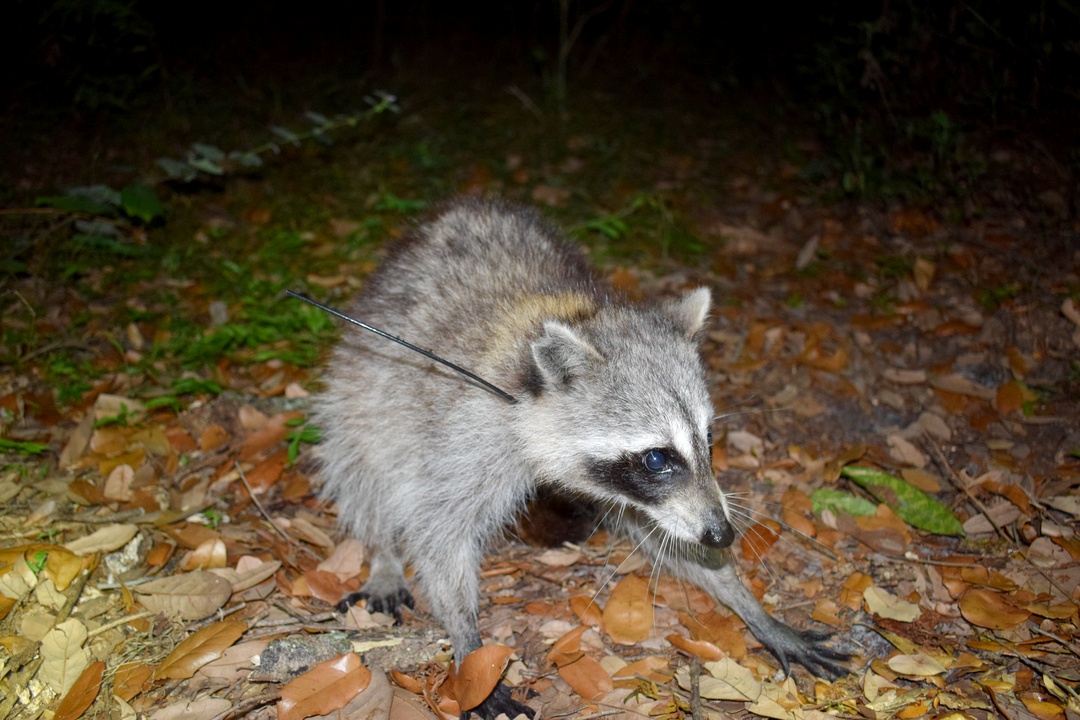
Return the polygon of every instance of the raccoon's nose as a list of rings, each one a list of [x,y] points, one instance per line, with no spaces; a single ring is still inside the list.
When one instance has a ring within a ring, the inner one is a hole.
[[[710,520],[707,524],[701,536],[700,541],[703,545],[714,548],[724,548],[732,544],[734,540],[734,533],[731,525],[725,518],[717,517]]]

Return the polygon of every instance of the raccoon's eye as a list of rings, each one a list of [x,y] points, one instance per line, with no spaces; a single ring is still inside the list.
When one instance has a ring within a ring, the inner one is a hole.
[[[660,472],[667,464],[667,456],[662,450],[656,449],[652,449],[643,455],[642,460],[646,469],[652,472]]]

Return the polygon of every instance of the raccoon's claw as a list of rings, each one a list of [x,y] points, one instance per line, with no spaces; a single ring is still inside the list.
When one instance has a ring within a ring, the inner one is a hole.
[[[336,607],[337,611],[343,613],[347,612],[348,608],[356,604],[361,600],[367,600],[366,607],[369,612],[380,612],[395,617],[399,624],[403,622],[402,608],[406,607],[410,609],[414,609],[414,599],[406,588],[401,588],[388,595],[374,595],[361,590],[350,593],[341,599]]]
[[[479,705],[468,711],[462,712],[460,720],[467,720],[471,716],[484,720],[493,720],[500,714],[504,714],[511,720],[520,715],[524,715],[531,719],[538,717],[539,713],[528,706],[512,698],[510,687],[501,682],[495,686],[491,694]]]
[[[852,658],[851,654],[828,647],[823,643],[831,637],[831,633],[816,631],[799,632],[776,620],[770,631],[759,638],[765,647],[779,660],[785,675],[790,675],[790,664],[794,662],[800,664],[817,677],[834,680],[851,672],[843,663]]]

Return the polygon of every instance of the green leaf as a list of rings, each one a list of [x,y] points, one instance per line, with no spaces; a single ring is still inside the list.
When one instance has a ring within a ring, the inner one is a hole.
[[[152,189],[140,183],[132,183],[121,190],[121,202],[123,210],[127,215],[137,218],[146,224],[163,216],[165,210],[164,206]]]
[[[39,455],[47,450],[48,446],[43,444],[26,441],[17,441],[4,438],[0,438],[0,452],[9,452],[30,455]]]
[[[866,516],[873,515],[876,511],[876,506],[871,502],[863,498],[842,491],[831,489],[820,489],[813,492],[810,497],[814,512],[819,514],[825,510],[840,511],[852,516]]]
[[[881,502],[889,506],[899,517],[912,526],[935,534],[948,535],[963,535],[962,524],[946,507],[930,496],[901,479],[876,469],[861,466],[847,465],[842,470],[842,474],[865,489]]]

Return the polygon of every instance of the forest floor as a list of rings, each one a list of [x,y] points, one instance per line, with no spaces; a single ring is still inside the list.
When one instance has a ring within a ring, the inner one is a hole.
[[[286,144],[262,169],[200,175],[192,184],[162,183],[157,157],[184,156],[192,142],[247,149],[266,141],[265,116],[233,106],[178,109],[141,124],[71,135],[46,129],[13,152],[6,172],[0,406],[0,718],[424,717],[454,715],[502,673],[544,717],[956,717],[1061,718],[1080,714],[1080,242],[1076,180],[1059,163],[1018,146],[985,147],[962,162],[980,170],[978,183],[911,196],[844,193],[852,179],[828,174],[829,156],[805,124],[730,100],[626,102],[621,94],[578,91],[563,118],[523,87],[464,87],[449,99],[417,86],[397,99],[401,107],[332,134],[333,144]],[[719,417],[713,430],[718,478],[738,504],[740,536],[730,553],[743,579],[774,616],[797,628],[828,631],[833,646],[851,653],[851,674],[829,683],[798,668],[788,679],[737,619],[700,592],[655,572],[627,546],[601,533],[581,544],[539,549],[508,538],[483,567],[481,629],[492,654],[455,681],[448,673],[446,640],[421,605],[401,628],[358,607],[343,617],[333,604],[363,581],[363,549],[338,533],[307,454],[319,431],[304,420],[324,355],[340,331],[327,316],[281,294],[293,287],[339,307],[362,286],[384,246],[432,202],[463,192],[487,192],[539,207],[584,245],[603,274],[630,297],[664,297],[696,285],[711,286],[716,303],[703,349]],[[151,222],[54,200],[67,185],[122,187],[141,177],[165,202]],[[271,119],[294,129],[306,124],[300,105]]]

